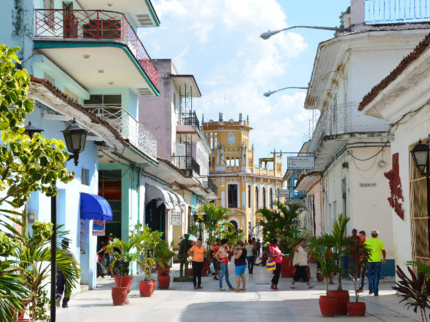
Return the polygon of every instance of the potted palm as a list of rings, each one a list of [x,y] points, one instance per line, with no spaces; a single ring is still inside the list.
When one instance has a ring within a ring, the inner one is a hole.
[[[363,302],[358,302],[359,298],[359,289],[360,285],[359,281],[363,264],[366,264],[369,258],[370,250],[358,240],[354,239],[351,244],[347,246],[347,253],[351,263],[348,268],[350,273],[353,277],[353,283],[355,295],[355,302],[349,302],[347,305],[348,314],[351,316],[364,316],[366,311],[366,304]]]
[[[169,274],[170,268],[169,263],[170,265],[171,259],[177,254],[172,251],[173,245],[173,240],[170,245],[167,241],[163,240],[156,246],[155,252],[155,259],[158,267],[161,274],[158,275],[159,289],[168,289],[170,284],[170,278]]]
[[[295,268],[292,264],[292,259],[291,255],[293,251],[293,242],[298,232],[297,222],[300,214],[300,210],[304,207],[299,204],[289,204],[285,205],[278,201],[275,202],[277,210],[271,210],[264,208],[256,212],[262,214],[265,220],[260,220],[259,224],[262,227],[266,242],[269,243],[274,238],[278,238],[280,242],[280,249],[285,256],[283,258],[281,272],[281,277],[293,277],[295,272]]]
[[[340,213],[333,223],[332,232],[333,241],[331,246],[334,248],[339,257],[338,264],[339,271],[338,278],[338,283],[337,290],[330,290],[329,295],[338,298],[338,308],[336,314],[339,315],[347,315],[347,306],[349,302],[349,292],[343,290],[342,286],[341,265],[341,260],[342,256],[348,256],[348,252],[347,247],[353,242],[346,236],[347,228],[347,224],[351,218],[348,218]]]
[[[337,311],[337,306],[338,302],[337,298],[329,295],[329,291],[328,287],[329,283],[329,277],[332,272],[339,271],[339,267],[336,265],[337,255],[331,252],[331,245],[333,242],[333,237],[330,235],[325,235],[318,237],[313,237],[309,238],[308,243],[307,251],[319,262],[319,271],[321,275],[325,278],[326,282],[326,294],[320,296],[319,303],[320,309],[323,316],[331,317],[335,315]]]

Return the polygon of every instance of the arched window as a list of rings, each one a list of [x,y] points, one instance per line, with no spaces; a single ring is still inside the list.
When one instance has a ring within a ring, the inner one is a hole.
[[[267,188],[263,187],[262,192],[263,204],[263,208],[267,208],[267,202],[266,193],[266,189]]]
[[[269,207],[272,208],[274,208],[274,203],[273,196],[274,198],[273,188],[270,188],[270,193],[269,197],[270,201]]]
[[[259,190],[257,186],[255,189],[255,207],[258,208],[259,208]]]
[[[251,197],[252,193],[251,186],[250,184],[248,187],[248,208],[249,208],[253,207],[251,205]]]

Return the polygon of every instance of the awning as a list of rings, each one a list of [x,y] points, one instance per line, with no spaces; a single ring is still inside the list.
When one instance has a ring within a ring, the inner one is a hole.
[[[183,206],[185,206],[185,202],[183,198],[178,194],[174,192],[165,190],[159,187],[152,185],[146,184],[145,189],[146,189],[145,196],[145,205],[146,205],[153,200],[157,200],[157,208],[163,203],[167,209],[177,211],[180,209],[183,211]]]
[[[112,221],[112,210],[108,202],[102,197],[98,195],[89,194],[85,193],[81,193],[81,200],[80,213],[81,219],[88,220],[95,220]]]

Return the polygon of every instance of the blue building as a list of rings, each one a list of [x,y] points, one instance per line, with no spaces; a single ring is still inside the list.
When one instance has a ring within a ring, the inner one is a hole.
[[[138,99],[143,96],[158,96],[156,68],[137,35],[137,27],[159,27],[159,21],[150,0],[133,1],[113,0],[106,2],[91,0],[68,1],[54,0],[18,0],[0,2],[1,29],[0,42],[10,46],[18,46],[22,48],[18,54],[23,66],[32,77],[29,95],[37,101],[35,110],[28,118],[32,125],[42,128],[46,137],[63,139],[62,132],[73,119],[89,131],[85,151],[80,154],[78,166],[72,160],[67,163],[68,169],[75,172],[74,181],[66,185],[58,183],[58,223],[64,225],[64,229],[70,231],[71,247],[83,270],[82,284],[88,284],[90,289],[96,288],[96,257],[97,237],[93,231],[93,220],[81,220],[80,207],[86,207],[81,201],[81,193],[99,194],[109,202],[113,211],[113,220],[106,223],[105,232],[127,240],[129,229],[138,223],[144,223],[144,207],[145,189],[143,168],[157,167],[157,141],[139,121]],[[51,206],[49,198],[37,192],[33,192],[27,210],[34,212],[36,221],[49,221]],[[138,270],[133,266],[131,274]]]

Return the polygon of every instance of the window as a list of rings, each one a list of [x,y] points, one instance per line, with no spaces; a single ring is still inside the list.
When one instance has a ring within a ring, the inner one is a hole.
[[[262,194],[263,202],[263,208],[267,208],[267,204],[266,199],[267,201],[266,194],[266,189],[267,188],[263,187],[262,192],[263,196]]]
[[[73,91],[68,88],[69,87],[64,86],[64,91],[67,96],[74,101],[78,103],[79,103],[79,99],[78,95],[76,95]]]
[[[54,25],[54,11],[46,11],[44,14],[44,21],[51,29]],[[54,9],[54,1],[56,0],[43,0],[43,8],[46,9],[50,9],[50,10]]]
[[[84,100],[84,105],[89,106],[103,106],[120,107],[122,106],[121,97],[121,95],[91,95],[89,100]]]
[[[236,184],[232,184],[228,185],[228,208],[238,208],[238,185]]]
[[[54,85],[55,87],[55,78],[46,72],[44,72],[44,79],[48,81]]]
[[[255,207],[258,208],[259,208],[259,190],[257,186],[255,189]]]
[[[251,208],[251,196],[252,192],[251,189],[251,185],[249,185],[248,188],[248,208]]]
[[[86,185],[88,186],[90,185],[90,181],[89,170],[84,168],[82,168],[81,171],[81,181],[82,185]]]
[[[173,99],[174,111],[177,112],[177,108],[176,97],[176,93],[173,94]]]
[[[269,206],[270,208],[274,208],[274,202],[273,198],[274,194],[273,192],[273,188],[270,188],[270,192],[269,196],[270,202]]]

